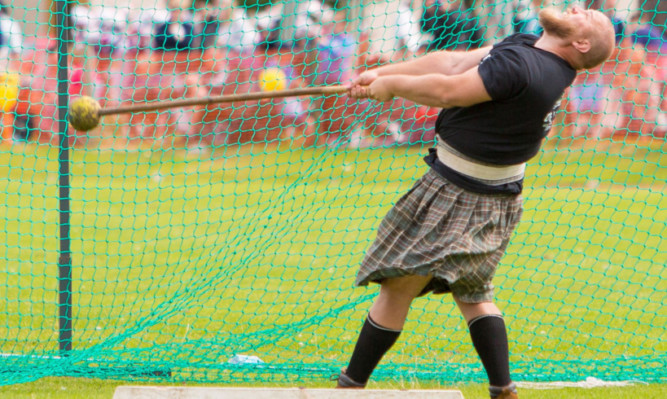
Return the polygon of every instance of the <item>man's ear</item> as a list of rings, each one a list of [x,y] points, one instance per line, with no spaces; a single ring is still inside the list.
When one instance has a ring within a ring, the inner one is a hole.
[[[591,48],[591,44],[589,40],[587,39],[580,39],[572,42],[572,46],[581,53],[587,53]]]

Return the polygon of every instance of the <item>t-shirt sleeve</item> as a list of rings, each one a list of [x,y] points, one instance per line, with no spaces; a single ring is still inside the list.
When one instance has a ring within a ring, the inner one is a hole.
[[[518,53],[514,51],[506,49],[494,49],[482,60],[478,67],[478,72],[481,77],[487,91],[493,100],[497,101],[501,101],[515,96],[523,90],[527,84],[527,72],[526,67]]]

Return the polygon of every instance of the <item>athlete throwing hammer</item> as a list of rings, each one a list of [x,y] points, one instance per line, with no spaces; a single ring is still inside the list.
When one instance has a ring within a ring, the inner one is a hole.
[[[468,325],[473,344],[488,375],[491,398],[518,398],[510,376],[508,341],[503,315],[493,302],[492,278],[522,212],[521,190],[526,161],[535,155],[548,131],[564,90],[571,84],[577,71],[597,66],[609,57],[614,46],[614,29],[609,19],[600,12],[574,7],[564,12],[545,8],[539,15],[545,33],[540,37],[515,33],[492,47],[465,52],[435,52],[410,61],[388,65],[362,73],[351,85],[349,95],[356,98],[369,98],[383,102],[400,97],[430,106],[443,108],[436,123],[437,145],[425,159],[430,169],[395,205],[380,224],[376,239],[368,251],[358,273],[356,284],[380,283],[381,288],[362,328],[348,366],[338,377],[338,388],[363,388],[377,364],[398,338],[413,299],[429,292],[440,293],[451,292]]]

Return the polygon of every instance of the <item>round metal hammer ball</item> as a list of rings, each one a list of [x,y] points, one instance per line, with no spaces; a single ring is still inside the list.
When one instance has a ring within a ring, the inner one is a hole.
[[[99,124],[100,120],[99,112],[101,108],[100,104],[94,99],[88,96],[81,96],[72,102],[69,109],[68,119],[72,127],[80,131],[88,131],[93,129]]]

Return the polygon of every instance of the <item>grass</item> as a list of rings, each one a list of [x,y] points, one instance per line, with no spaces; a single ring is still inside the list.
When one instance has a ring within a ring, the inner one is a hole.
[[[224,363],[234,353],[256,354],[270,365],[285,365],[288,379],[305,384],[317,383],[293,368],[307,363],[318,379],[343,364],[375,289],[353,288],[355,269],[373,237],[378,222],[391,205],[425,170],[419,149],[333,150],[302,150],[260,145],[253,147],[220,147],[214,154],[193,156],[179,151],[74,151],[71,166],[71,226],[74,291],[74,345],[79,361],[62,367],[75,374],[92,359],[113,365],[145,362],[168,365],[178,371],[171,382],[275,382],[276,374],[240,375]],[[589,147],[550,147],[530,163],[524,196],[526,212],[495,280],[498,300],[507,317],[517,380],[579,380],[591,375],[605,379],[636,379],[664,383],[665,323],[661,308],[665,301],[664,241],[667,216],[665,151],[662,142],[646,146],[610,143]],[[58,168],[56,151],[45,146],[0,147],[0,210],[3,269],[0,273],[0,296],[8,299],[0,309],[6,320],[0,326],[0,352],[30,354],[57,354],[57,340]],[[399,347],[386,358],[378,372],[378,384],[389,385],[416,370],[423,373],[417,383],[427,386],[453,380],[469,384],[484,380],[461,321],[448,297],[435,296],[417,300]],[[44,388],[51,396],[70,388],[85,397],[110,393],[118,382],[55,377],[51,364],[33,364],[33,376],[23,373],[15,381],[45,377],[36,382],[7,387],[31,394]],[[577,391],[602,397],[657,397],[664,385]],[[551,398],[568,391],[531,391],[528,397]],[[474,398],[486,389],[474,384],[461,388]]]
[[[126,385],[139,385],[114,381],[94,379],[47,377],[38,381],[23,384],[0,387],[0,396],[16,399],[109,399],[113,397],[113,393],[117,386]],[[588,399],[663,399],[667,393],[667,387],[658,384],[619,387],[573,388],[536,389],[520,388],[521,399],[560,399],[565,398]],[[484,398],[488,397],[486,386],[481,384],[423,386],[416,384],[384,384],[382,385],[372,385],[371,388],[378,389],[453,389],[460,390],[466,399]],[[316,388],[329,387],[331,386],[311,386]],[[195,385],[199,386],[214,386],[212,385]],[[274,387],[279,385],[270,385]]]

